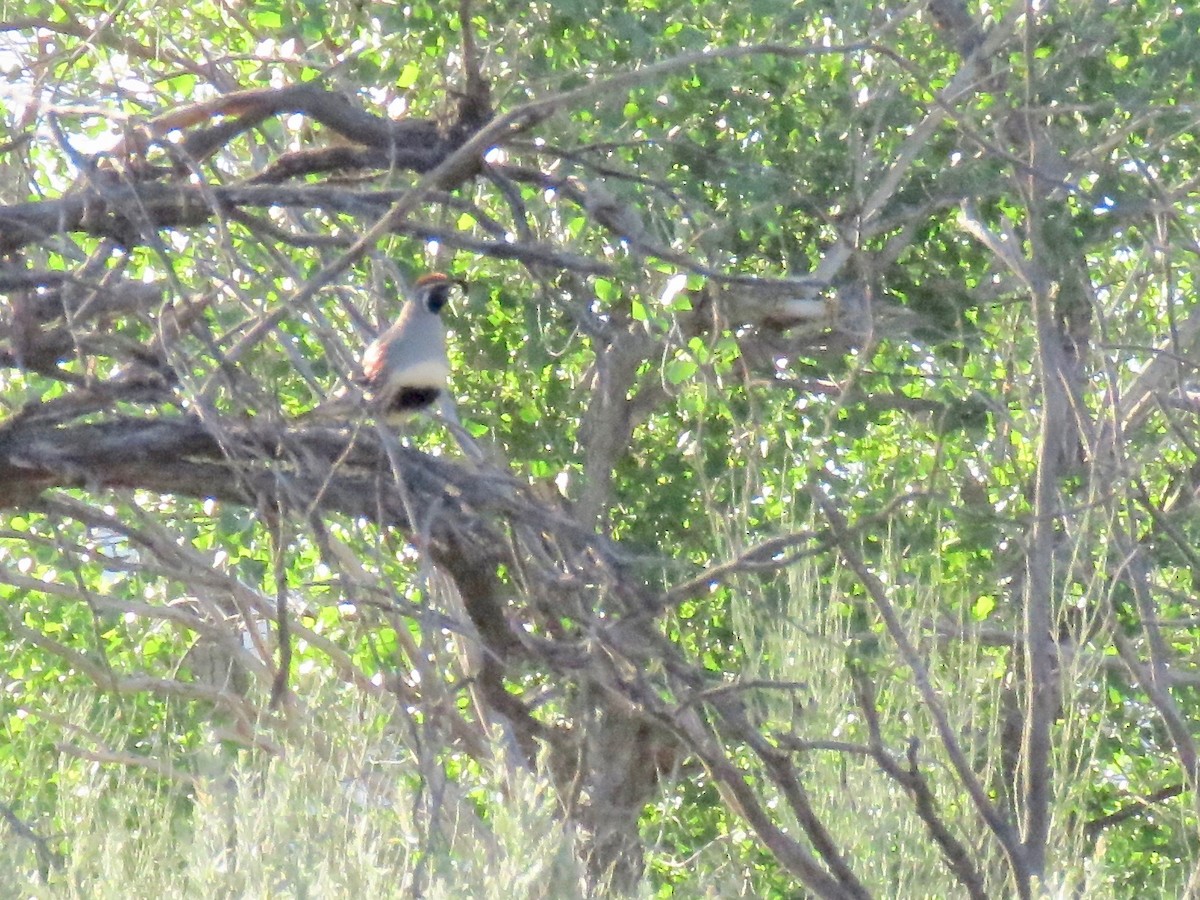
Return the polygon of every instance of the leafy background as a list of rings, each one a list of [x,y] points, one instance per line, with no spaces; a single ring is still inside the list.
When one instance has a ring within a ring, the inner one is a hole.
[[[145,4],[0,3],[0,289],[0,604],[4,873],[23,894],[414,894],[817,896],[1179,895],[1196,886],[1196,462],[1195,143],[1200,12],[1186,4],[779,3]],[[442,420],[418,420],[398,439],[366,422],[316,426],[301,416],[352,378],[357,353],[425,269],[446,269],[472,286],[448,312],[455,406],[478,455]],[[283,702],[278,604],[291,623]]]

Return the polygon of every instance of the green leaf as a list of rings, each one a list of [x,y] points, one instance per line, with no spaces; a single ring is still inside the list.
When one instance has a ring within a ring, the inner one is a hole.
[[[417,84],[421,74],[421,66],[414,62],[410,62],[403,67],[396,81],[396,85],[399,89],[406,90]]]
[[[673,359],[666,366],[665,373],[668,381],[673,384],[678,384],[691,378],[698,371],[698,367],[697,363],[689,359]]]
[[[983,620],[989,617],[996,607],[996,603],[995,598],[989,595],[983,595],[978,597],[972,606],[972,616],[977,620]]]
[[[617,299],[618,295],[618,291],[615,284],[612,280],[605,278],[597,277],[593,283],[594,289],[597,297],[606,303],[611,303]]]

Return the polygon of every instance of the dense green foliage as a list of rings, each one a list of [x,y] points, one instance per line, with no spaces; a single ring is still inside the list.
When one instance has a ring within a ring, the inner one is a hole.
[[[1030,896],[1039,891],[1125,897],[1200,889],[1196,825],[1198,442],[1197,129],[1200,8],[1146,3],[1023,5],[669,1],[621,3],[123,3],[0,3],[0,646],[0,802],[8,828],[0,868],[26,895],[189,894],[560,896],[614,880],[620,890],[659,896]],[[409,454],[362,422],[334,437],[301,416],[352,379],[356,355],[422,270],[465,277],[470,291],[448,311],[454,401],[482,462],[438,419],[406,426]],[[284,588],[292,624],[288,699],[269,704],[280,655],[275,609]],[[434,123],[418,137],[372,143],[371,129],[386,121]],[[209,440],[153,437],[137,428],[195,422]],[[307,82],[312,89],[268,109],[253,104]],[[355,120],[320,111],[331,95]],[[127,456],[104,440],[128,434]]]

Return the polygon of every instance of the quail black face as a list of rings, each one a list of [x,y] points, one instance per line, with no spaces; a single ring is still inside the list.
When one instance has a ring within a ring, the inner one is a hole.
[[[449,300],[451,290],[455,285],[466,291],[468,285],[463,279],[450,278],[440,273],[435,273],[421,277],[416,283],[417,293],[417,300],[429,313],[438,314]]]
[[[448,282],[433,284],[427,288],[424,298],[425,307],[429,312],[437,314],[445,306],[449,299],[450,290],[457,282]]]

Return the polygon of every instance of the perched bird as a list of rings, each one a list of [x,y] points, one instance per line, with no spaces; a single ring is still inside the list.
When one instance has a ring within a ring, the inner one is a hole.
[[[414,293],[404,305],[397,320],[365,349],[362,358],[362,377],[355,380],[367,395],[370,404],[382,419],[399,418],[433,405],[446,384],[450,370],[445,341],[445,329],[440,315],[455,284],[465,290],[467,282],[439,273],[421,276],[414,285]],[[306,417],[326,420],[344,418],[363,411],[361,400],[344,396],[332,399],[311,411]]]
[[[373,402],[386,417],[422,409],[432,404],[446,384],[450,372],[445,342],[445,328],[439,314],[448,301],[451,289],[456,285],[466,290],[466,282],[438,273],[430,273],[416,280],[414,296],[405,304],[397,320],[365,349],[362,359],[363,377],[360,382],[367,390]]]

